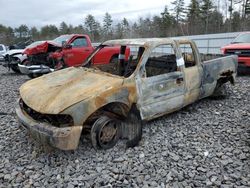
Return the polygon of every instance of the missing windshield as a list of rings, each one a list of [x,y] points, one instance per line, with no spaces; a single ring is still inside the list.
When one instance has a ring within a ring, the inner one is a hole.
[[[117,45],[108,46],[104,45],[101,45],[97,47],[97,48],[89,57],[83,66],[85,66],[101,70],[101,71],[108,72],[108,73],[120,76],[129,77],[135,70],[145,49],[144,47],[132,45],[121,46]],[[111,52],[113,53],[112,57],[107,58]]]

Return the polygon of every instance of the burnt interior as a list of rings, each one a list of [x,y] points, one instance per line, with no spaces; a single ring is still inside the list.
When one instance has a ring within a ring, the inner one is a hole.
[[[101,70],[105,72],[120,76],[129,77],[135,70],[145,49],[144,47],[138,47],[137,51],[133,52],[134,53],[130,52],[130,54],[126,54],[126,48],[129,48],[126,46],[121,46],[120,48],[120,52],[119,57],[110,63],[106,64],[101,64],[93,65],[92,63],[92,67],[96,67]]]
[[[37,112],[24,103],[24,102],[21,98],[19,103],[22,110],[23,110],[31,117],[35,120],[41,122],[48,123],[54,126],[59,127],[65,127],[73,125],[73,119],[70,115],[60,114],[55,114],[57,115],[51,114],[42,114],[38,112]]]
[[[170,55],[165,55],[157,57],[150,57],[146,63],[145,69],[146,67],[147,77],[149,77],[159,75],[171,72],[177,71],[177,69],[176,56],[172,54]]]

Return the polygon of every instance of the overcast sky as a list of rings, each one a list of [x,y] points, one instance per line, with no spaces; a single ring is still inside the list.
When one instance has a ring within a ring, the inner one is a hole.
[[[171,0],[62,0],[58,1],[54,0],[0,0],[0,24],[13,27],[17,27],[24,23],[30,27],[33,26],[39,27],[43,26],[47,24],[54,24],[58,26],[63,20],[68,24],[76,25],[83,24],[85,16],[88,14],[94,15],[97,20],[101,22],[106,11],[111,14],[113,20],[119,20],[125,17],[133,21],[137,20],[140,16],[145,17],[149,15],[159,15],[163,10],[165,5],[170,5]],[[184,0],[187,2],[189,0]]]

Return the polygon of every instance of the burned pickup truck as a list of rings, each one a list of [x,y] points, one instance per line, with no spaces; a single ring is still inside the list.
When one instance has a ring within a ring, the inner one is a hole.
[[[156,118],[180,109],[187,105],[205,97],[219,93],[225,83],[230,82],[234,84],[236,75],[237,63],[237,56],[230,56],[209,60],[202,62],[197,48],[194,42],[186,39],[173,39],[169,38],[163,39],[154,38],[152,39],[135,39],[113,40],[105,42],[101,45],[90,55],[82,66],[69,68],[55,72],[27,82],[20,87],[20,99],[16,109],[17,116],[21,124],[30,131],[34,138],[45,144],[64,150],[73,150],[77,148],[81,136],[90,138],[92,143],[95,148],[107,149],[113,147],[121,137],[123,139],[128,139],[127,146],[133,146],[137,144],[141,138],[142,130],[142,122]],[[106,65],[93,65],[91,60],[105,47],[120,45],[119,62],[111,68]],[[127,61],[124,59],[126,48],[131,48],[130,56]]]

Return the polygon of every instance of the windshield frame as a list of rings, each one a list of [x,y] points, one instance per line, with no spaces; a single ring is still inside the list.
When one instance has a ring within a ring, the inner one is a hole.
[[[70,39],[71,37],[71,35],[62,35],[52,40],[54,43],[61,45],[63,45],[62,41],[63,42],[64,40],[66,44]]]
[[[126,45],[120,44],[103,44],[103,43],[101,44],[95,48],[95,49],[84,62],[80,65],[81,67],[92,68],[94,69],[93,62],[92,60],[97,53],[101,50],[106,47],[113,47],[118,45],[123,46],[125,46]],[[125,76],[118,75],[106,72],[102,70],[101,71],[105,73],[112,74],[110,75],[117,76],[123,78],[128,78],[133,77],[139,70],[140,65],[141,67],[141,62],[143,59],[145,54],[148,49],[144,45],[132,44],[127,44],[126,46],[129,47],[131,51],[131,46],[136,47],[140,48],[140,47],[144,48],[144,50],[137,62],[136,68],[131,75],[127,77]]]
[[[34,42],[24,48],[26,49],[35,47],[45,42],[46,41],[38,41]]]

